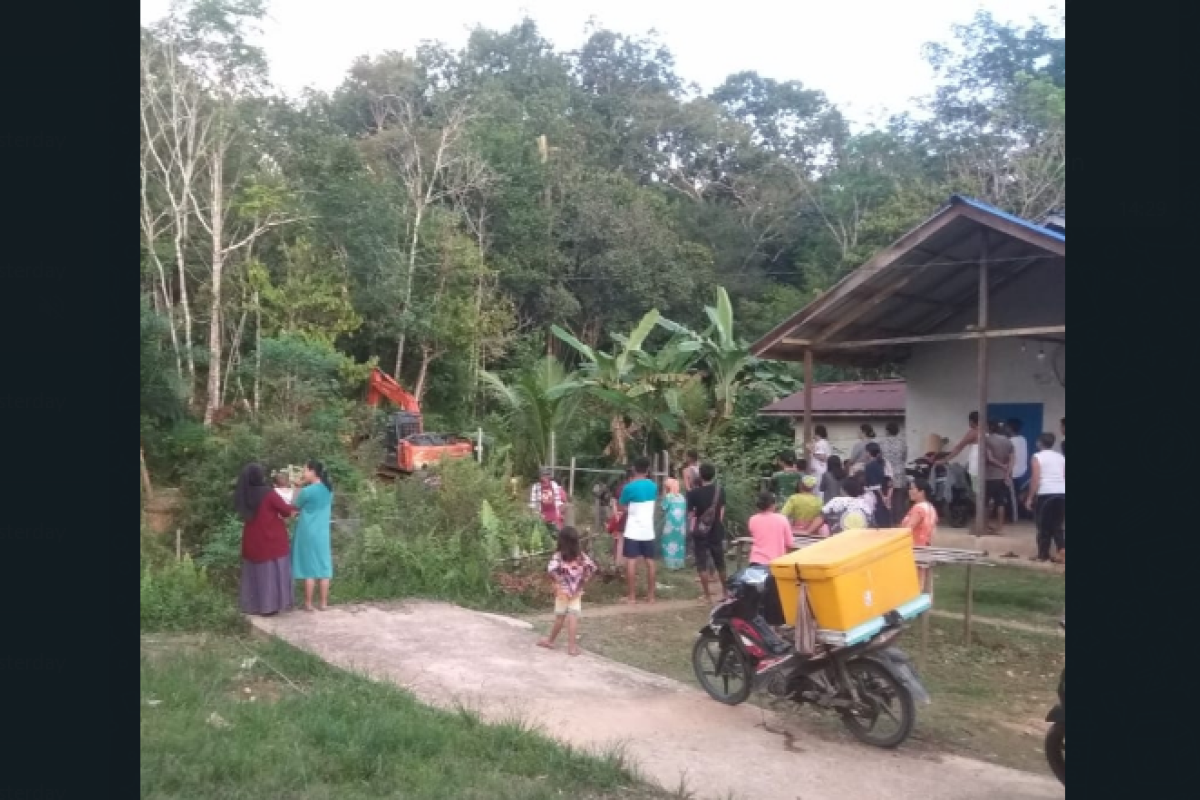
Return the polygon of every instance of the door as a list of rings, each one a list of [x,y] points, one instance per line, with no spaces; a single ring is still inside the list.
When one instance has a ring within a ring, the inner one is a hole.
[[[1043,403],[998,403],[988,405],[988,420],[998,419],[1003,421],[1014,420],[1019,420],[1021,424],[1021,432],[1026,440],[1028,447],[1028,456],[1026,465],[1026,474],[1028,474],[1029,461],[1036,450],[1036,442],[1038,437],[1043,431]]]

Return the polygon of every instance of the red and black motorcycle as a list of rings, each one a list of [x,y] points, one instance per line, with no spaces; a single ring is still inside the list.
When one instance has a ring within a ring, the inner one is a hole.
[[[774,697],[837,711],[848,729],[859,741],[881,748],[896,748],[909,736],[915,723],[917,702],[930,702],[909,658],[892,644],[907,621],[902,613],[890,612],[882,621],[845,641],[820,644],[814,656],[805,657],[796,653],[794,646],[777,635],[771,624],[783,622],[771,574],[766,567],[752,566],[729,578],[730,598],[715,606],[692,651],[693,668],[699,683],[712,698],[729,706],[742,703],[757,689]]]

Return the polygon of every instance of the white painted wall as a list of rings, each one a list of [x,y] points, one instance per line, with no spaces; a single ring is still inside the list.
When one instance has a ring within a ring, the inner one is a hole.
[[[834,454],[844,459],[848,456],[859,436],[860,425],[865,422],[870,423],[876,431],[877,438],[886,435],[885,424],[890,421],[896,421],[900,426],[900,435],[905,436],[905,426],[903,418],[893,417],[865,417],[851,418],[845,417],[823,418],[819,415],[814,415],[814,425],[819,424],[825,425]],[[803,434],[803,418],[796,418],[792,421],[795,428],[795,439],[797,450],[803,453],[804,447]]]
[[[967,415],[977,408],[977,341],[939,343],[914,346],[904,374],[907,380],[907,439],[910,456],[924,452],[928,434],[935,433],[950,439],[951,448],[967,430]],[[988,341],[989,379],[988,403],[1042,403],[1045,429],[1058,435],[1058,420],[1065,416],[1065,388],[1059,384],[1051,364],[1057,345],[1048,343],[1044,346],[1045,360],[1038,360],[1039,343],[1014,339],[996,339]],[[989,314],[992,327],[1016,327],[1061,324],[1065,322],[1065,284],[1063,267],[1049,264],[1045,270],[1033,269],[993,299]],[[960,330],[975,318],[968,312],[944,330]],[[1025,431],[1031,445],[1040,432]]]

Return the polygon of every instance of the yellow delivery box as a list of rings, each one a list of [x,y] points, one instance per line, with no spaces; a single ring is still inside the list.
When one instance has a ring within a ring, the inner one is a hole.
[[[819,628],[845,631],[886,613],[918,597],[920,593],[910,531],[906,529],[863,529],[847,531],[773,560],[769,565],[776,582],[783,612],[789,624],[795,624],[799,582],[803,580],[807,586],[812,609]]]

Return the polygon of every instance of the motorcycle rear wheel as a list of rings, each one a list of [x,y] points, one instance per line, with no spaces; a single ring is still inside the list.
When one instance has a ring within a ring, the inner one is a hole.
[[[753,667],[736,647],[721,644],[719,637],[709,632],[699,636],[693,648],[692,663],[695,676],[708,695],[717,701],[727,705],[736,705],[742,703],[750,696],[754,676]]]
[[[1065,787],[1065,724],[1061,722],[1054,722],[1048,732],[1045,738],[1045,754],[1053,773]]]
[[[867,712],[844,709],[840,711],[844,725],[859,741],[872,746],[887,749],[895,748],[908,738],[915,723],[916,709],[911,693],[885,666],[869,658],[862,658],[848,663],[847,669],[861,700],[870,708]],[[895,724],[895,730],[889,733],[879,730],[879,723],[885,719],[891,719]]]

